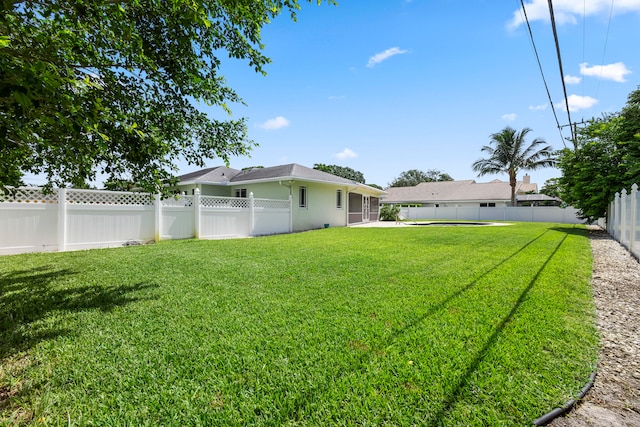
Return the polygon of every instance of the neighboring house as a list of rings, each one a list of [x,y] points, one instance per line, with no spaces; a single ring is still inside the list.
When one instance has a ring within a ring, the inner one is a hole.
[[[496,180],[485,183],[478,183],[474,180],[425,182],[412,187],[392,187],[387,189],[387,195],[380,201],[384,204],[418,205],[425,207],[494,207],[509,206],[511,202],[511,185],[507,182]],[[517,182],[516,189],[517,204],[521,205],[521,201],[529,204],[548,199],[548,196],[536,194],[538,189],[537,184],[530,182],[530,175],[525,175],[522,181]]]
[[[378,220],[379,200],[385,191],[317,170],[296,164],[288,164],[279,166],[251,169],[242,171],[222,166],[205,169],[179,176],[179,181],[176,190],[192,195],[197,188],[202,195],[233,197],[248,197],[252,194],[254,198],[275,199],[292,199],[292,219],[293,231],[298,231],[321,228],[328,224],[332,226],[341,226]]]

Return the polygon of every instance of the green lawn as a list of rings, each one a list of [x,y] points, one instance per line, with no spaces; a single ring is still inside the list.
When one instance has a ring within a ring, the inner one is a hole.
[[[583,227],[557,224],[518,224],[502,227],[331,228],[304,233],[238,240],[161,242],[155,245],[90,251],[0,257],[0,424],[60,425],[271,425],[461,425],[524,425],[578,394],[596,363],[598,341],[590,283],[591,257],[587,234]]]

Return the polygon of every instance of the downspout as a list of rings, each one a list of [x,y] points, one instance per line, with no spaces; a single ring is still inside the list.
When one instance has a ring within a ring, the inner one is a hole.
[[[292,180],[288,181],[288,185],[287,183],[282,183],[284,182],[280,180],[278,181],[279,185],[286,187],[289,189],[289,196],[292,197],[292,185],[294,181]]]

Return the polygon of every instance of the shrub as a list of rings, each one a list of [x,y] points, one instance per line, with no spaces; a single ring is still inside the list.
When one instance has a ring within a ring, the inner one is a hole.
[[[400,205],[383,205],[380,210],[380,221],[396,221],[400,213]]]

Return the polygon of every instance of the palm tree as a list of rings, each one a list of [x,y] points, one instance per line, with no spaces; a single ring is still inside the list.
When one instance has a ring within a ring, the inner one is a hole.
[[[542,168],[554,166],[557,161],[553,154],[553,149],[542,139],[536,138],[527,146],[524,139],[532,129],[526,127],[519,132],[507,126],[502,131],[492,134],[490,144],[482,147],[481,151],[487,153],[489,157],[476,160],[471,167],[480,176],[488,174],[505,173],[509,174],[509,181],[511,188],[511,205],[516,206],[515,194],[518,171],[535,170]]]

